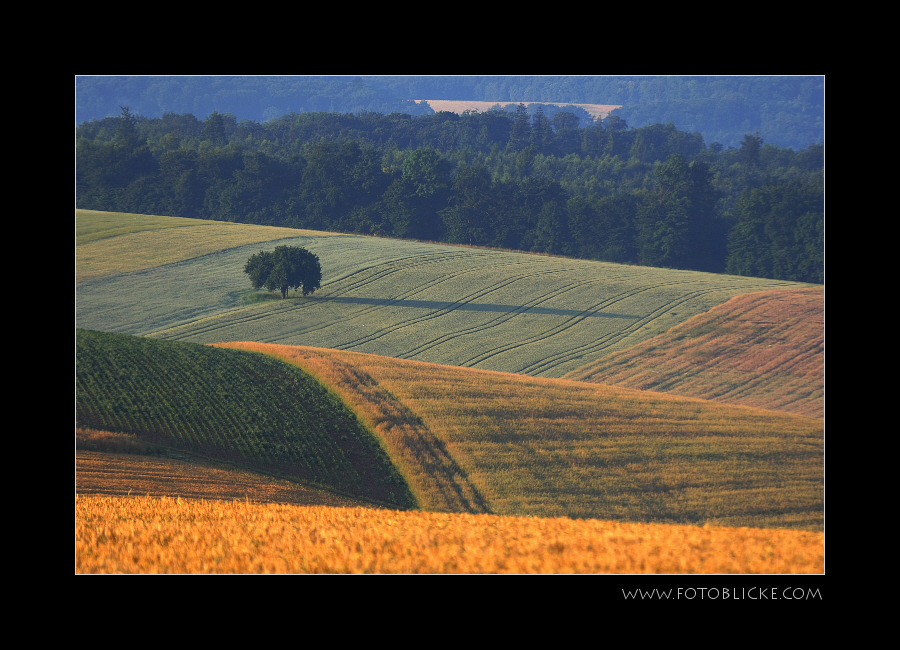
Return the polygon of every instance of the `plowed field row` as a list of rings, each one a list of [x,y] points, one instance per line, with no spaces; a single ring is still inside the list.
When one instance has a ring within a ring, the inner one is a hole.
[[[489,511],[478,489],[468,478],[465,472],[447,451],[444,441],[434,435],[420,418],[356,364],[348,363],[324,351],[310,348],[246,342],[223,344],[217,346],[251,350],[272,356],[297,366],[314,376],[340,396],[369,428],[380,436],[393,461],[400,469],[410,486],[420,507],[431,511],[485,513]]]

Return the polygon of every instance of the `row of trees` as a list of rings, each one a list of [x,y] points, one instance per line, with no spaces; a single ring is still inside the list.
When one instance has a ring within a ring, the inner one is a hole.
[[[725,148],[664,123],[633,129],[618,118],[582,127],[577,115],[563,111],[549,116],[521,105],[513,112],[427,115],[303,113],[259,123],[213,112],[205,121],[184,114],[146,120],[123,107],[120,117],[84,123],[77,128],[76,179],[78,207],[361,233],[505,248],[645,265],[673,267],[814,282],[824,282],[823,148],[815,144],[798,152],[766,144],[759,134],[747,134],[739,148]]]

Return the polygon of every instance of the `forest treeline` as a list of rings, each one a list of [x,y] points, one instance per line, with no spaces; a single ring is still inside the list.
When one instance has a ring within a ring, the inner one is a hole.
[[[76,76],[76,123],[118,115],[122,104],[147,117],[160,117],[169,112],[207,116],[215,111],[261,122],[292,113],[320,112],[341,113],[405,113],[418,116],[435,113],[427,103],[415,100],[462,100],[491,102],[514,111],[518,103],[546,103],[544,110],[549,113],[553,105],[565,105],[586,123],[590,116],[576,104],[600,104],[621,106],[612,113],[636,127],[673,121],[679,129],[700,132],[706,141],[738,148],[745,133],[763,133],[768,143],[800,150],[812,143],[824,144],[825,76],[803,75],[750,76],[746,75],[691,76],[673,75],[485,75],[319,76],[297,75],[271,76],[148,75],[144,76]]]
[[[818,283],[824,282],[824,148],[816,143],[797,151],[767,144],[762,133],[747,133],[738,148],[705,143],[700,133],[680,131],[671,123],[631,128],[618,116],[584,126],[577,115],[563,110],[548,115],[520,104],[514,113],[496,109],[484,113],[413,115],[402,113],[294,113],[260,123],[217,112],[202,120],[185,113],[146,119],[122,106],[120,115],[81,123],[76,129],[76,205],[80,208],[221,220],[476,245],[642,265],[688,269]]]

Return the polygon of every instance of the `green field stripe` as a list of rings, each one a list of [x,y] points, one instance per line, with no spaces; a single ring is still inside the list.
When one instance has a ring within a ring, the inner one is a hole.
[[[573,316],[562,323],[546,329],[526,338],[488,349],[478,355],[459,363],[466,367],[474,367],[492,357],[533,343],[545,341],[550,337],[567,330],[584,320],[588,314],[592,314],[640,293],[653,290],[670,283],[662,284],[625,292],[609,297],[582,310],[579,315]],[[609,336],[617,336],[618,333]]]
[[[408,487],[398,477],[378,443],[347,408],[312,377],[295,367],[262,354],[175,342],[78,330],[76,351],[77,411],[83,427],[114,420],[128,431],[174,447],[284,477],[297,479],[376,501],[391,501],[393,492],[400,505],[413,503]],[[353,432],[341,437],[342,431]]]
[[[540,305],[547,301],[560,296],[572,289],[582,286],[581,284],[573,282],[550,293],[542,295],[524,303],[523,305],[508,313],[503,314],[476,326],[456,330],[450,333],[444,334],[426,343],[422,344],[403,353],[399,358],[413,359],[422,353],[455,339],[470,335],[483,333],[490,329],[503,325],[517,316],[527,313],[531,309]]]
[[[521,281],[536,277],[541,277],[548,274],[548,271],[539,271],[533,273],[505,278],[496,282],[492,285],[481,288],[427,314],[395,322],[390,327],[382,328],[357,339],[342,343],[336,349],[352,349],[379,339],[387,335],[395,333],[403,328],[412,327],[448,314],[477,300]],[[442,278],[441,282],[455,280],[469,273],[478,273],[482,269],[471,269],[446,278]],[[401,304],[403,299],[398,298],[396,301],[383,305],[385,307]],[[405,351],[399,356],[403,358],[409,358],[409,352]],[[406,294],[412,296],[422,291],[418,290]]]

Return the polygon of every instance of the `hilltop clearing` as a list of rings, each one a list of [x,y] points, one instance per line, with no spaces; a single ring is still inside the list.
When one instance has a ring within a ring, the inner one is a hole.
[[[565,375],[569,379],[629,387],[784,411],[814,417],[824,417],[824,290],[821,286],[744,294],[674,327],[665,333],[627,349],[605,356]]]
[[[508,106],[511,102],[473,101],[459,100],[429,100],[414,100],[418,103],[427,103],[435,112],[446,111],[461,114],[467,111],[486,112],[497,106]],[[582,104],[551,102],[520,102],[529,105],[539,105],[559,107],[573,106],[583,109],[597,121],[606,119],[612,111],[621,107],[621,105],[603,104]]]
[[[367,413],[377,411],[378,394],[390,394],[416,415],[457,466],[493,514],[735,526],[782,527],[821,530],[824,518],[824,440],[820,421],[794,415],[595,384],[452,367],[351,352],[253,343],[230,343],[221,345],[259,351],[298,365],[327,384],[371,426]],[[390,446],[392,459],[410,476],[406,460]],[[333,378],[348,375],[348,366],[354,370],[355,382],[338,382]]]
[[[453,365],[551,377],[561,376],[603,356],[647,340],[742,293],[803,285],[773,280],[623,265],[529,254],[355,236],[304,233],[292,238],[253,243],[266,229],[253,226],[245,246],[233,239],[224,249],[206,254],[179,248],[185,227],[153,231],[155,242],[131,243],[140,234],[111,237],[75,247],[79,277],[93,278],[76,285],[76,327],[201,343],[248,340],[348,350]],[[319,256],[323,272],[322,287],[312,296],[247,303],[267,296],[252,290],[242,269],[252,253],[281,244],[302,246]],[[98,278],[96,268],[111,260],[124,269],[138,256],[143,266],[157,260],[158,266]],[[81,255],[84,246],[97,247],[90,257]],[[247,226],[229,224],[238,235]],[[272,229],[273,237],[285,235],[284,229]]]

